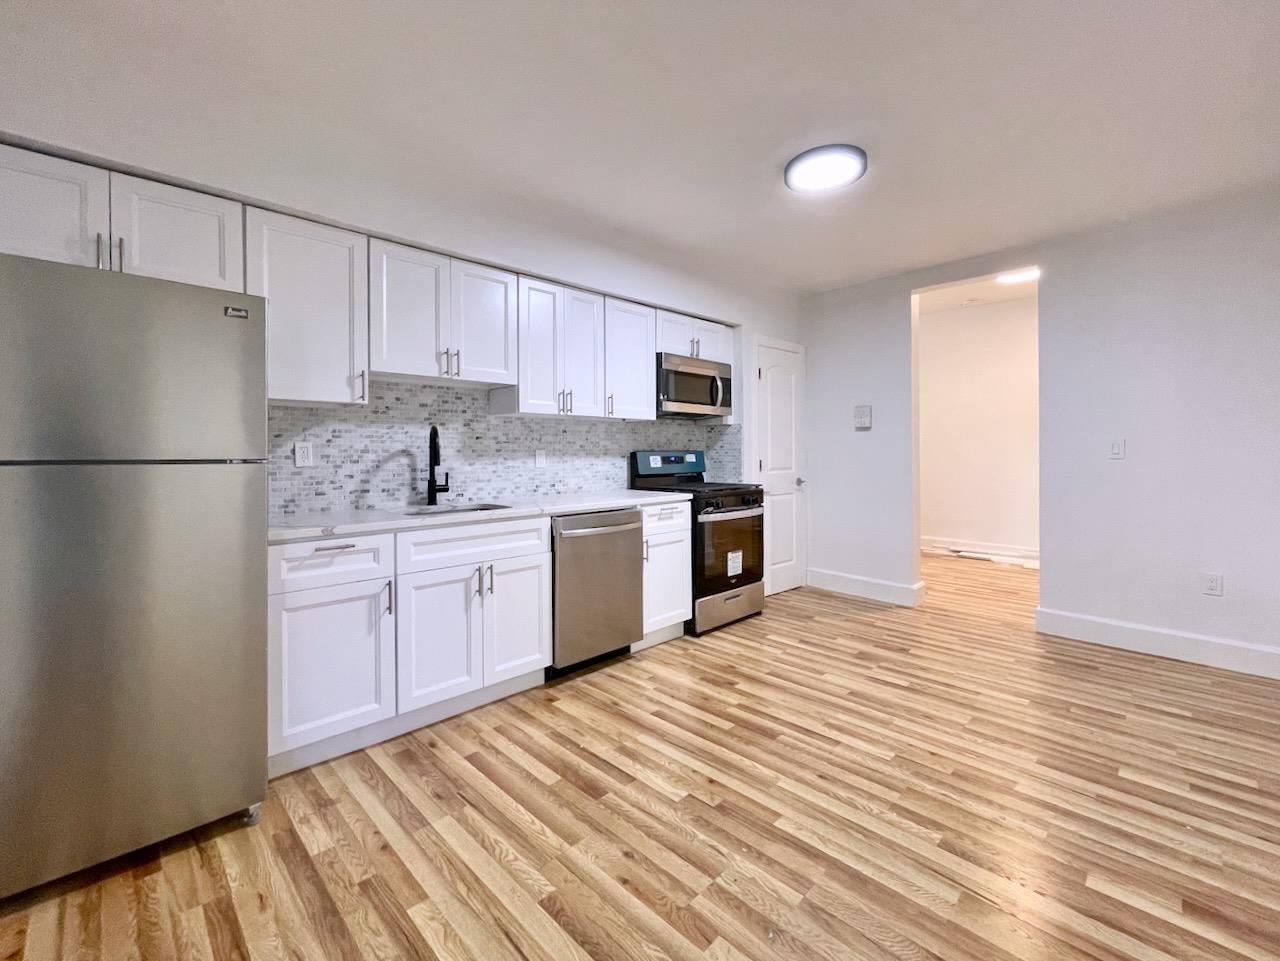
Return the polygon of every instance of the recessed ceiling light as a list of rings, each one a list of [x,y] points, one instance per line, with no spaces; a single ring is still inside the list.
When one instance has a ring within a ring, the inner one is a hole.
[[[831,144],[810,149],[793,158],[786,166],[784,177],[787,186],[794,191],[806,193],[831,191],[850,185],[863,176],[867,168],[867,153],[859,147],[847,144]]]
[[[1038,266],[1023,269],[999,275],[995,278],[997,283],[1004,284],[1017,284],[1029,282],[1037,280],[1041,275],[1041,271]]]

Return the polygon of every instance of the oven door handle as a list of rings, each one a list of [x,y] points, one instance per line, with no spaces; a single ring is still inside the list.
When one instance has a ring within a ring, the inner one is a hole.
[[[741,519],[759,516],[763,515],[764,511],[763,505],[751,508],[717,513],[709,513],[699,514],[697,518],[698,523],[702,524]]]

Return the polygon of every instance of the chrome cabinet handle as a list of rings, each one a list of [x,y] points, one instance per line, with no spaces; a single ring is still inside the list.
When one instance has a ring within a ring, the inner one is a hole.
[[[697,352],[696,356],[701,357],[701,342],[700,337],[696,339],[697,348]]]
[[[360,394],[358,400],[363,402],[367,400],[366,393],[366,372],[362,370],[357,375],[360,380]]]
[[[484,574],[484,569],[482,564],[477,567],[477,593],[483,600]]]
[[[119,254],[119,271],[124,274],[125,251],[124,246],[125,242],[123,237],[121,237],[118,242]]]
[[[569,390],[567,394],[567,412],[572,415],[573,412],[573,391]]]
[[[489,577],[488,592],[492,596],[494,593],[494,567],[491,563],[488,568]]]
[[[565,390],[560,390],[558,396],[558,414],[566,414],[565,395]]]
[[[95,249],[96,253],[96,265],[99,270],[103,269],[102,233],[98,232],[96,235]]]
[[[649,541],[646,537],[643,542],[643,560],[648,563],[649,560]]]
[[[387,597],[387,604],[385,613],[389,614],[393,614],[394,587],[391,580],[388,580],[386,585]]]
[[[443,357],[443,376],[451,376],[452,372],[451,367],[451,355],[450,351],[446,349],[437,353]]]
[[[317,553],[331,551],[338,551],[351,549],[355,549],[358,545],[355,543],[346,543],[342,544],[325,546],[318,546],[313,549],[313,553]]]
[[[691,337],[690,342],[690,356],[696,356],[696,340]]]
[[[613,393],[608,395],[607,412],[607,416],[614,416],[614,397]]]
[[[453,352],[455,361],[455,368],[453,376],[457,377],[461,377],[460,349],[458,349]]]

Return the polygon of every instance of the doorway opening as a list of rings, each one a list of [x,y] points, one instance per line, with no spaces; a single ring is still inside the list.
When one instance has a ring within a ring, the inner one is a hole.
[[[917,528],[926,588],[965,583],[965,566],[940,560],[960,560],[1038,571],[1040,562],[1038,268],[1023,268],[912,292],[916,395]]]

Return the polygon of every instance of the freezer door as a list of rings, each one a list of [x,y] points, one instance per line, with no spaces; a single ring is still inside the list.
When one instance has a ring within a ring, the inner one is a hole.
[[[266,777],[266,582],[265,466],[258,464],[0,466],[0,798],[0,898],[246,808],[264,799]]]
[[[78,460],[245,460],[265,458],[265,301],[242,294],[12,256],[0,256],[0,447],[0,462]]]

